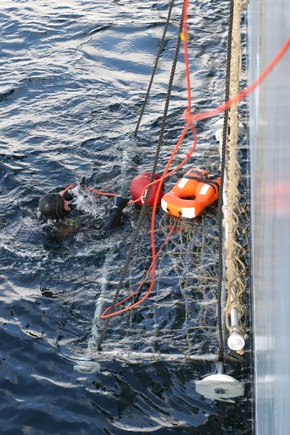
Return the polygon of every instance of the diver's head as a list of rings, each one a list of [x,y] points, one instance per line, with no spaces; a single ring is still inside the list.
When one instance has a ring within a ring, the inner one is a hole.
[[[50,193],[42,196],[39,201],[39,210],[41,214],[47,218],[54,219],[60,219],[66,216],[70,209],[66,203],[68,202],[64,200],[63,195],[56,193]]]

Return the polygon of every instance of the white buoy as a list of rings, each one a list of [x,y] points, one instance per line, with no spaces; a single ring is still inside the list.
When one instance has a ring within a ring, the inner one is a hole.
[[[236,351],[240,351],[244,348],[245,344],[245,341],[238,331],[233,331],[233,332],[228,338],[227,343],[230,349]]]
[[[244,384],[233,377],[225,374],[218,373],[218,374],[209,375],[200,381],[196,381],[196,391],[200,394],[206,398],[213,400],[226,401],[232,401],[231,399],[245,395],[244,394]]]

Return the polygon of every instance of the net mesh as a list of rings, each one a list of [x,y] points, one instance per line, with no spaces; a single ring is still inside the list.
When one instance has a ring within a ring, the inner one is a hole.
[[[167,235],[170,228],[174,227],[174,231],[169,240],[158,256],[156,274],[156,284],[151,297],[139,307],[118,318],[112,319],[107,335],[102,346],[102,355],[112,355],[120,359],[152,358],[156,357],[164,359],[176,358],[207,359],[215,359],[218,348],[216,339],[217,329],[216,321],[217,315],[216,285],[218,272],[217,267],[217,252],[218,237],[215,206],[207,213],[194,220],[179,220],[167,214],[162,214],[155,231],[156,244],[161,246]],[[140,264],[147,270],[151,261],[150,251],[149,222],[148,227],[144,226],[126,278],[126,289],[129,293],[136,288],[143,277],[144,271],[140,272]],[[95,313],[95,321],[89,348],[94,351],[101,331],[99,319],[100,312],[106,304],[111,303],[112,290],[116,287],[117,283],[114,278],[119,270],[117,265],[117,271],[110,267],[104,280],[103,297],[98,299],[98,306]],[[115,328],[116,322],[122,322],[122,329]],[[213,338],[211,348],[208,347],[209,337]],[[142,290],[143,294],[149,281]]]
[[[149,298],[140,306],[111,320],[100,353],[96,348],[103,326],[100,316],[105,307],[111,304],[120,274],[120,263],[118,259],[118,247],[112,247],[100,273],[102,277],[100,281],[101,290],[97,301],[92,330],[86,355],[100,359],[112,358],[132,362],[148,359],[192,359],[217,360],[219,348],[218,329],[218,307],[217,292],[219,272],[218,264],[219,238],[217,215],[217,204],[207,207],[205,212],[193,220],[177,219],[167,214],[159,213],[155,227],[155,237],[157,249],[161,246],[172,226],[174,231],[158,257],[156,268],[156,279],[153,291]],[[226,158],[226,175],[225,192],[228,204],[224,206],[224,225],[227,236],[224,246],[225,263],[224,322],[230,334],[233,330],[231,323],[231,310],[237,310],[239,320],[238,331],[245,337],[244,299],[248,280],[247,258],[249,247],[247,235],[249,230],[249,189],[247,181],[247,171],[241,170],[241,162],[245,149],[239,143],[239,125],[238,106],[232,106],[229,115]],[[150,225],[150,211],[148,211],[148,222],[142,229],[131,260],[122,291],[123,298],[136,289],[143,278],[151,263],[151,251],[149,231]],[[235,2],[232,48],[232,57],[230,91],[231,97],[238,93],[241,73],[241,49],[240,32],[241,2]],[[134,302],[143,295],[149,285],[150,275],[139,296],[135,295]],[[126,243],[122,240],[122,249],[126,249]],[[220,158],[217,146],[216,161]]]
[[[189,359],[218,360],[218,330],[217,317],[218,303],[217,298],[218,264],[218,245],[219,241],[216,205],[208,207],[207,211],[194,220],[177,219],[167,214],[162,214],[156,226],[155,237],[157,248],[161,246],[171,228],[174,227],[174,232],[158,256],[154,290],[148,299],[138,307],[111,320],[101,352],[97,353],[97,344],[104,324],[99,317],[104,308],[111,304],[113,295],[118,283],[120,268],[118,261],[118,247],[115,247],[103,269],[102,288],[95,311],[94,322],[88,347],[89,355],[99,360],[110,358],[128,362],[135,362],[154,359],[171,360],[184,360]],[[151,262],[149,228],[149,216],[148,224],[143,227],[125,281],[122,296],[126,296],[137,288]],[[139,296],[144,294],[149,285],[150,275]],[[136,295],[134,302],[138,300]]]

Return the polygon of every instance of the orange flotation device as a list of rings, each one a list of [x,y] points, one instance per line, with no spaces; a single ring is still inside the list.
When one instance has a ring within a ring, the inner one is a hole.
[[[220,177],[215,176],[204,170],[193,168],[188,171],[182,179],[178,181],[171,191],[167,193],[162,197],[161,206],[164,211],[176,217],[193,218],[199,215],[203,211],[205,207],[211,204],[218,199],[220,181]]]

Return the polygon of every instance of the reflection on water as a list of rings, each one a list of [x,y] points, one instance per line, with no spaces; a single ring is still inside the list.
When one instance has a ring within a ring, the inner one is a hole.
[[[3,3],[1,10],[1,68],[4,73],[0,87],[1,127],[0,198],[1,324],[1,387],[3,398],[1,412],[3,433],[97,433],[120,434],[126,431],[165,434],[251,433],[249,362],[230,365],[230,370],[247,384],[246,395],[234,404],[212,403],[195,392],[195,380],[215,371],[215,363],[205,361],[185,363],[163,362],[147,362],[130,365],[110,360],[101,363],[101,370],[91,374],[88,367],[82,374],[74,369],[74,364],[94,349],[91,339],[99,324],[94,322],[97,308],[111,303],[139,211],[132,207],[126,208],[122,222],[114,232],[104,235],[102,225],[112,206],[112,198],[97,197],[97,216],[89,217],[82,227],[64,237],[58,233],[47,234],[35,216],[39,197],[49,191],[58,190],[86,176],[88,185],[119,194],[129,192],[130,181],[138,172],[150,169],[154,155],[176,36],[181,6],[179,2],[172,17],[164,51],[138,139],[132,138],[167,14],[167,5],[149,1],[98,1],[97,4],[83,0],[66,2],[47,2]],[[190,59],[192,67],[193,101],[195,111],[213,107],[223,100],[225,49],[228,13],[226,4],[213,0],[209,3],[195,1],[190,7]],[[181,297],[165,272],[155,306],[153,295],[149,304],[132,315],[120,317],[110,325],[106,342],[107,348],[116,347],[116,338],[129,329],[135,346],[144,350],[152,346],[152,326],[157,319],[174,328],[184,321],[184,313],[176,301]],[[183,126],[182,115],[186,102],[183,62],[180,56],[160,164],[160,172]],[[199,141],[194,162],[212,171],[219,168],[218,155],[212,127],[214,120],[201,123],[198,129]],[[141,247],[143,259],[130,278],[133,284],[139,282],[148,265],[150,242],[146,238]],[[200,333],[200,340],[190,344],[195,351],[216,352],[216,338]],[[143,343],[134,332],[134,323],[147,333],[148,341]],[[164,299],[169,303],[167,311],[157,305]],[[178,337],[181,346],[189,345],[186,338]],[[176,346],[164,339],[158,346]],[[183,298],[193,297],[185,288]],[[238,417],[237,409],[242,410],[243,418]]]

